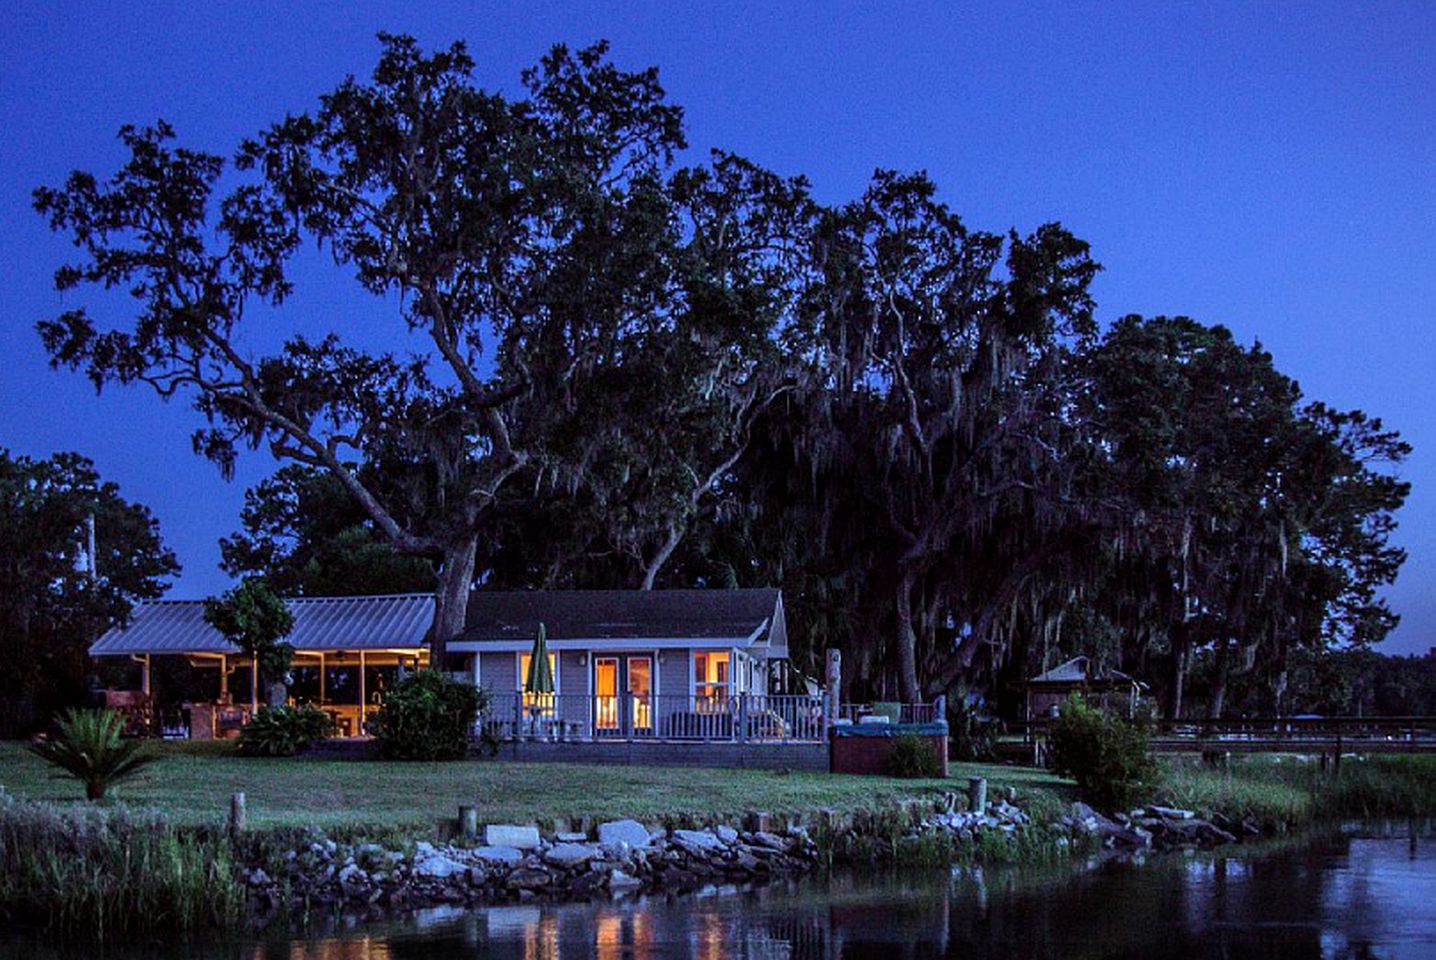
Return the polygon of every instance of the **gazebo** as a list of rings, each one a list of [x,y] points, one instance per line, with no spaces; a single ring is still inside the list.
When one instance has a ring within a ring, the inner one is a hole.
[[[1054,716],[1063,701],[1074,692],[1093,699],[1105,713],[1115,708],[1128,717],[1135,713],[1146,684],[1119,670],[1098,668],[1088,656],[1078,656],[1017,684],[1024,692],[1024,719],[1028,721],[1044,719]]]

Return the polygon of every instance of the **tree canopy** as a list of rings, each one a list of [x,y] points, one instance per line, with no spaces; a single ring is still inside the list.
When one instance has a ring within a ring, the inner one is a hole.
[[[147,507],[124,499],[116,485],[101,479],[92,462],[75,453],[62,453],[41,461],[0,450],[0,635],[0,736],[23,736],[63,707],[83,705],[88,671],[87,649],[100,633],[126,621],[135,602],[159,597],[180,568],[172,552],[162,544],[157,523]],[[95,528],[95,556],[87,556],[90,517]]]
[[[958,683],[1049,665],[1057,654],[1088,651],[1113,664],[1159,676],[1170,710],[1182,710],[1184,683],[1200,672],[1209,709],[1221,710],[1229,683],[1259,675],[1279,700],[1287,655],[1297,651],[1378,641],[1395,623],[1378,590],[1395,576],[1403,555],[1388,543],[1406,488],[1392,470],[1408,451],[1377,419],[1308,401],[1262,349],[1188,318],[1123,318],[1104,334],[1089,289],[1099,268],[1086,243],[1056,222],[1001,233],[972,228],[942,198],[926,174],[878,170],[859,197],[833,205],[816,201],[803,177],[785,177],[721,150],[687,164],[683,116],[651,70],[622,69],[604,45],[557,48],[524,74],[518,96],[481,87],[462,44],[426,53],[409,37],[386,36],[371,76],[350,79],[234,148],[232,159],[180,146],[171,127],[123,128],[129,159],[109,179],[79,172],[35,199],[55,230],[71,235],[80,257],[56,273],[59,289],[121,286],[133,308],[117,318],[93,318],[83,305],[39,324],[53,363],[84,371],[97,385],[144,383],[163,397],[185,396],[207,420],[194,448],[228,471],[243,448],[264,446],[286,465],[249,494],[242,532],[225,540],[225,569],[266,575],[284,592],[436,591],[435,663],[461,622],[473,586],[779,585],[786,589],[799,664],[816,672],[821,649],[847,651],[856,692],[925,699]],[[373,300],[372,316],[327,318],[327,333],[297,333],[268,350],[245,337],[258,315],[293,331],[326,326],[297,315],[295,257],[314,243]]]

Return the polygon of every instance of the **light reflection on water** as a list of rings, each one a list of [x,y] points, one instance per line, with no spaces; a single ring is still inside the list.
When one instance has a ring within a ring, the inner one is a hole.
[[[1106,864],[1075,877],[1068,871],[981,870],[860,878],[851,874],[753,890],[593,904],[503,906],[468,912],[448,907],[427,911],[401,923],[360,925],[296,939],[273,931],[260,940],[182,948],[165,944],[104,951],[113,960],[192,957],[196,960],[464,960],[487,957],[521,960],[658,960],[736,960],[877,957],[886,960],[950,957],[966,960],[1117,960],[1156,956],[1176,960],[1413,960],[1436,957],[1436,840],[1428,827],[1342,835],[1211,858],[1162,857],[1143,866]],[[78,960],[94,951],[61,951],[0,936],[0,956],[26,960]]]

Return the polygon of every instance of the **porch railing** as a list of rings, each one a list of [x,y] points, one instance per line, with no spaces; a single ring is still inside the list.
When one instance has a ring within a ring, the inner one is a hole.
[[[598,696],[585,694],[528,695],[517,693],[493,693],[481,721],[484,731],[499,739],[588,740],[667,740],[755,742],[822,742],[826,736],[828,723],[822,696],[746,693],[727,696],[708,696],[687,694]]]

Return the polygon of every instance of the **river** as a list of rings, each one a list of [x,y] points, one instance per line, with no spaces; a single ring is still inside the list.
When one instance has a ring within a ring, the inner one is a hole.
[[[0,936],[0,957],[33,960],[193,958],[197,960],[461,960],[484,957],[554,960],[571,957],[604,960],[771,958],[961,958],[965,960],[1111,960],[1154,957],[1169,960],[1343,960],[1436,958],[1436,836],[1429,823],[1358,828],[1209,856],[1164,855],[1142,864],[1110,862],[1075,870],[980,869],[867,876],[845,874],[750,890],[717,890],[694,896],[569,905],[522,904],[467,912],[436,910],[403,922],[356,925],[301,937],[276,933],[224,942],[140,945],[104,950],[57,950],[33,941]]]

